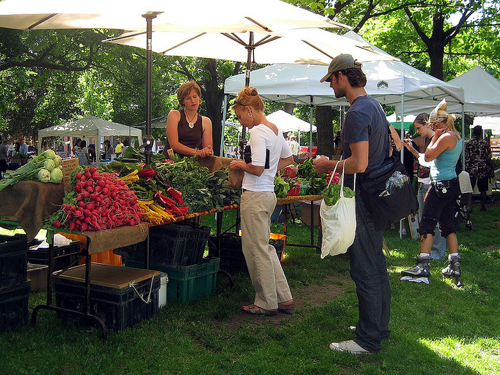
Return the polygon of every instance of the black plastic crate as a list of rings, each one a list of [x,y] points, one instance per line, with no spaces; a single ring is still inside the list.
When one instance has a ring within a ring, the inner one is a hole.
[[[16,234],[13,236],[0,235],[0,291],[4,288],[8,288],[20,285],[27,281],[27,254],[28,244],[26,235],[22,234]]]
[[[91,268],[90,309],[91,314],[100,318],[110,330],[120,331],[152,317],[158,312],[158,304],[160,284],[160,271],[140,270],[102,264],[92,263]],[[54,280],[54,286],[57,306],[71,310],[85,312],[85,293],[84,276],[85,266],[79,266],[69,269]],[[63,312],[58,312],[59,317],[65,320],[71,320],[80,323],[86,323],[90,320],[86,321],[74,314]],[[144,274],[139,279],[136,272],[130,272],[131,270],[140,271]]]
[[[30,291],[30,282],[25,280],[21,285],[13,287],[1,289],[0,292],[0,331],[17,327],[27,324],[28,320],[28,303]]]
[[[220,257],[220,269],[231,273],[248,272],[248,270],[242,249],[241,237],[235,234],[229,233],[221,234],[221,241],[219,257]],[[277,253],[278,259],[282,260],[282,256],[284,249],[285,241],[281,239],[270,239],[269,243],[275,247]],[[212,254],[216,253],[216,246],[217,236],[209,236],[209,245],[210,253]]]
[[[161,267],[172,267],[185,266],[197,264],[202,260],[211,228],[207,226],[176,224],[166,224],[168,225],[155,226],[151,227],[149,233],[150,255],[150,265],[154,270],[154,266]],[[146,257],[146,242],[144,241],[138,244],[113,250],[115,253],[123,256],[126,260],[130,260],[145,263]]]
[[[80,241],[71,241],[71,243],[65,246],[60,246],[54,247],[53,253],[54,265],[53,270],[60,270],[70,266],[76,265],[78,261],[78,255],[80,251]],[[30,263],[48,265],[49,257],[49,248],[40,248],[36,249],[32,248],[42,242],[34,240],[36,241],[31,242],[28,251],[27,259]]]

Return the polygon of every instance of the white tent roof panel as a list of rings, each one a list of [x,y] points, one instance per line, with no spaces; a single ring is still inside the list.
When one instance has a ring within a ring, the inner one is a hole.
[[[443,82],[400,61],[363,62],[363,70],[367,76],[368,83],[365,88],[369,95],[374,96],[380,103],[388,105],[399,105],[404,94],[405,103],[433,103],[444,98],[457,104],[464,101],[464,94],[463,89]],[[321,83],[319,82],[327,70],[326,66],[310,65],[276,64],[251,72],[250,82],[264,99],[279,102],[286,102],[300,104],[329,105],[348,105],[347,101],[343,98],[335,98],[333,90],[329,86],[328,82]],[[227,79],[225,83],[225,94],[236,95],[244,87],[245,77],[243,73]]]
[[[95,138],[103,136],[135,136],[139,137],[139,143],[142,144],[142,130],[125,125],[101,119],[94,116],[88,116],[79,120],[68,121],[64,123],[40,130],[38,133],[39,143],[42,138],[57,136],[84,137],[93,137]]]

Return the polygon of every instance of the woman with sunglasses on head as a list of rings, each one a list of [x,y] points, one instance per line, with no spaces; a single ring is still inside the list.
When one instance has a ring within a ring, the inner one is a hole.
[[[246,154],[246,160],[233,160],[229,168],[233,171],[244,171],[240,204],[242,240],[242,247],[251,280],[255,290],[254,304],[242,307],[243,312],[254,315],[274,315],[279,312],[290,312],[293,307],[293,300],[290,290],[275,249],[269,242],[271,217],[277,201],[274,191],[274,178],[278,169],[282,169],[293,162],[293,154],[282,134],[275,125],[267,120],[264,113],[264,105],[256,90],[251,87],[245,87],[239,94],[232,108],[242,125],[250,129],[249,150]]]
[[[201,100],[201,89],[195,81],[192,80],[182,85],[178,90],[177,97],[179,104],[184,108],[180,110],[171,110],[168,115],[166,124],[167,140],[167,144],[164,150],[164,154],[169,157],[168,150],[171,149],[181,156],[185,156],[190,157],[195,155],[200,158],[204,158],[213,155],[212,125],[211,120],[207,117],[198,114],[198,110]]]
[[[429,283],[430,271],[430,252],[432,247],[434,230],[438,221],[442,237],[446,238],[449,253],[448,266],[442,270],[442,275],[454,277],[457,286],[461,286],[461,259],[458,253],[458,242],[456,234],[457,226],[455,220],[455,205],[460,193],[460,187],[455,168],[462,151],[463,142],[454,125],[455,117],[447,113],[446,101],[444,100],[430,113],[429,122],[434,132],[433,136],[424,153],[419,155],[419,163],[430,168],[431,185],[424,199],[424,207],[418,231],[421,235],[420,252],[416,259],[417,265],[412,268],[402,271],[402,281],[424,282]]]
[[[434,131],[431,127],[429,121],[429,115],[426,113],[420,113],[415,119],[413,123],[415,129],[419,136],[413,139],[413,142],[405,140],[404,145],[413,155],[418,160],[420,154],[424,154],[434,135]],[[423,212],[424,202],[424,198],[431,184],[430,169],[418,163],[417,177],[418,179],[418,195],[419,211],[418,213],[420,222]],[[433,242],[431,252],[431,258],[434,260],[441,260],[445,258],[446,248],[446,240],[441,235],[438,227],[436,227],[433,238]],[[415,150],[414,144],[419,149]]]

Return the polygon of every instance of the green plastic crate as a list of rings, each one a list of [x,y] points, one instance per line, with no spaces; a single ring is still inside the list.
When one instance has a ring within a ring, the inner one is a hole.
[[[201,262],[195,265],[174,267],[160,267],[157,265],[154,266],[155,270],[167,273],[168,277],[167,300],[174,301],[181,303],[187,303],[199,298],[203,298],[208,297],[214,294],[216,289],[216,279],[220,264],[220,258],[211,257],[209,258],[203,258]],[[124,264],[128,267],[143,268],[144,264],[138,261],[126,260]]]

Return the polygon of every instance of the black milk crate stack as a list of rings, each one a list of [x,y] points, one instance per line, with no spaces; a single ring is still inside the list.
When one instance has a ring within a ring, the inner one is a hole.
[[[204,258],[197,264],[186,266],[171,267],[159,266],[151,266],[155,269],[167,273],[168,277],[167,301],[173,301],[181,303],[185,303],[190,302],[196,299],[208,297],[214,294],[216,289],[217,275],[219,268],[220,259],[215,257]],[[126,267],[130,267],[143,268],[145,263],[132,260],[125,260]]]
[[[90,314],[99,317],[109,329],[120,331],[152,317],[158,312],[158,300],[161,280],[159,271],[130,268],[96,263],[91,263]],[[69,269],[62,273],[54,281],[56,300],[56,306],[85,313],[85,266],[81,265]],[[85,323],[79,315],[63,312],[58,312],[59,317],[65,320],[74,320]]]
[[[54,246],[53,251],[53,255],[54,263],[53,270],[60,270],[70,266],[77,265],[78,259],[79,261],[78,255],[80,251],[80,241],[72,241],[68,245],[62,246]],[[27,258],[30,263],[48,265],[49,257],[49,248],[36,248],[40,241],[36,241],[31,242],[28,251],[28,256]]]
[[[241,236],[233,233],[225,233],[221,235],[219,256],[220,258],[220,269],[231,273],[248,272],[248,270],[242,249]],[[275,247],[279,261],[282,261],[285,244],[284,235],[271,234],[271,236],[269,243]],[[212,254],[216,253],[217,236],[210,236],[209,241],[209,245],[210,253]],[[271,237],[278,237],[280,239],[274,239]]]
[[[30,291],[30,283],[27,279],[27,252],[28,246],[27,237],[22,234],[16,234],[13,236],[0,235],[0,331],[26,324],[28,320],[28,302]]]
[[[208,238],[210,234],[211,227],[188,224],[165,224],[167,225],[154,226],[150,228],[149,233],[150,257],[150,268],[155,269],[160,269],[154,267],[173,267],[194,265],[199,263],[202,260]],[[113,250],[115,253],[123,256],[127,260],[146,263],[146,243],[145,241],[138,244]]]

